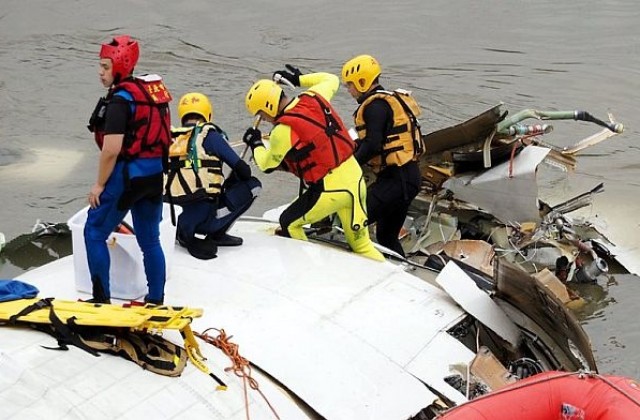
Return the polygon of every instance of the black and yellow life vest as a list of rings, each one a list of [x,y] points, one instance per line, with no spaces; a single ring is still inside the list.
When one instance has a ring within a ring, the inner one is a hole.
[[[179,205],[186,204],[208,198],[216,198],[221,192],[224,179],[222,168],[222,163],[217,156],[207,154],[203,147],[203,142],[210,130],[214,130],[223,133],[221,129],[212,123],[205,123],[194,127],[176,128],[171,129],[174,140],[169,149],[169,165],[165,186],[165,190],[170,202]]]
[[[421,113],[420,106],[408,90],[397,89],[392,92],[380,90],[367,97],[355,112],[355,124],[359,139],[364,140],[367,134],[364,119],[364,111],[369,103],[376,99],[383,99],[389,104],[393,115],[393,125],[387,133],[380,154],[371,159],[368,163],[376,174],[385,167],[393,165],[402,166],[408,162],[418,160],[425,150],[421,132],[420,124],[417,118]]]

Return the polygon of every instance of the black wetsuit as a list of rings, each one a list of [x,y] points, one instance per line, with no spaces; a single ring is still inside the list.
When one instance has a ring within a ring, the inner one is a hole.
[[[410,204],[419,192],[421,181],[421,176],[418,163],[413,160],[401,166],[394,165],[385,167],[377,174],[375,182],[369,186],[367,193],[367,208],[369,224],[376,223],[376,238],[378,243],[404,256],[404,252],[398,238],[399,233],[405,220]],[[360,141],[354,156],[362,166],[375,156],[381,154],[383,141],[393,125],[393,115],[390,105],[383,99],[375,99],[366,106],[363,115],[366,127],[366,138]],[[369,95],[385,88],[378,86],[373,92],[360,98],[358,102],[362,103]]]

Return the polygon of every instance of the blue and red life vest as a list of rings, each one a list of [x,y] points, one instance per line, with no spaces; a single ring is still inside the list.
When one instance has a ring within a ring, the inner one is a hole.
[[[104,120],[107,106],[115,94],[124,91],[131,95],[134,113],[130,121],[128,122],[120,157],[124,159],[161,157],[165,156],[171,142],[169,102],[173,99],[164,85],[160,76],[156,75],[145,75],[139,77],[126,79],[112,88],[105,98],[101,98],[90,120],[89,129],[94,132],[94,137],[97,145],[101,150],[104,139]]]

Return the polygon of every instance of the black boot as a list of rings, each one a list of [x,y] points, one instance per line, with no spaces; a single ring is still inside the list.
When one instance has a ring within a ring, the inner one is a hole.
[[[101,303],[110,304],[110,297],[106,295],[100,278],[97,275],[92,277],[91,282],[92,280],[92,292],[93,298],[85,301],[89,303]]]
[[[186,238],[182,235],[180,230],[177,230],[176,234],[176,238],[180,246],[187,248],[188,240],[187,242]]]
[[[217,247],[224,246],[239,246],[243,244],[243,239],[239,237],[233,236],[226,233],[215,235],[210,235],[206,238],[211,240]]]
[[[187,238],[182,235],[180,231],[177,231],[176,237],[178,242],[182,247],[186,248],[193,257],[204,260],[212,259],[216,257],[217,253],[217,245],[208,237],[201,239],[195,236]]]
[[[157,300],[148,298],[148,296],[147,294],[144,298],[144,303],[148,305],[159,306],[163,305],[163,299]]]

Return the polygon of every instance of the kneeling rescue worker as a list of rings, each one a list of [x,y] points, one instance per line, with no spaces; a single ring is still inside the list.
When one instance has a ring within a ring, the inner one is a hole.
[[[287,65],[288,70],[278,71],[274,75],[286,79],[295,86],[307,86],[308,90],[291,99],[285,95],[282,88],[272,80],[262,79],[253,84],[246,96],[246,106],[251,116],[259,116],[274,125],[269,137],[269,147],[265,147],[260,132],[257,128],[248,128],[242,140],[251,147],[256,164],[264,173],[279,169],[289,171],[301,179],[300,196],[284,210],[279,219],[283,236],[306,240],[303,225],[314,223],[336,212],[342,224],[347,242],[354,252],[382,262],[384,257],[373,245],[368,232],[366,210],[364,206],[366,199],[366,188],[361,169],[353,155],[354,144],[340,118],[329,102],[339,87],[339,78],[328,73],[314,73],[304,75],[297,69]]]
[[[246,212],[261,191],[261,182],[252,175],[250,166],[238,156],[229,144],[226,133],[219,127],[212,123],[213,108],[208,98],[203,93],[194,92],[183,95],[178,104],[178,114],[182,127],[171,130],[175,139],[169,150],[169,168],[166,184],[166,201],[182,206],[182,212],[178,218],[177,227],[177,237],[179,244],[187,249],[195,258],[208,259],[215,257],[218,246],[237,246],[242,244],[242,238],[231,236],[227,232],[239,216]],[[225,180],[223,173],[223,162],[232,169],[230,176]]]

